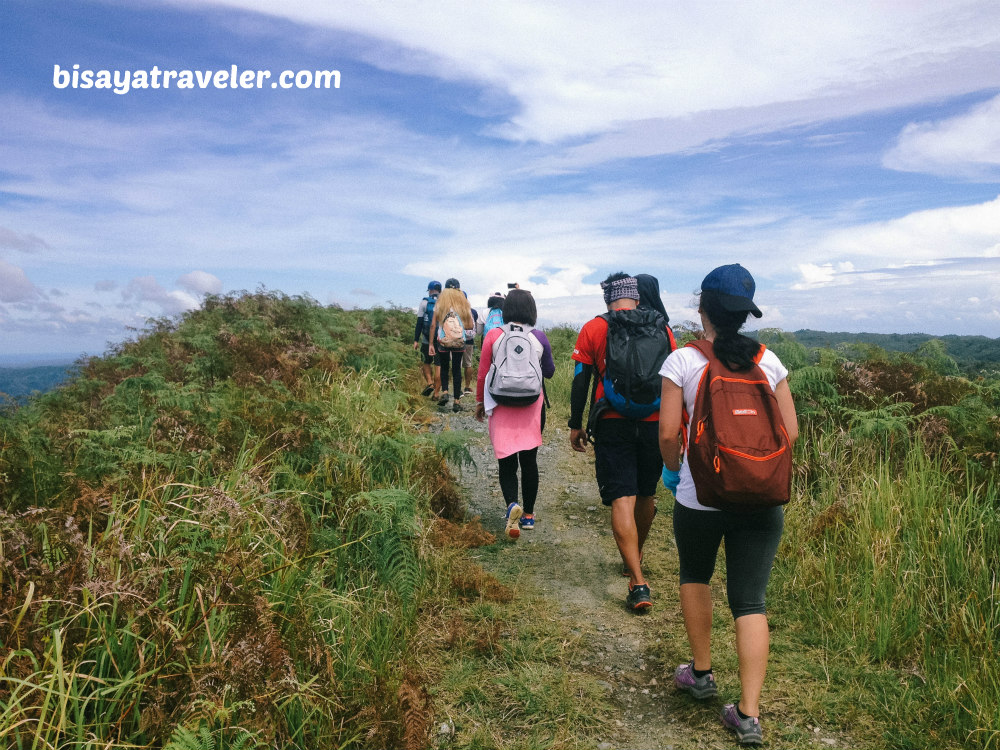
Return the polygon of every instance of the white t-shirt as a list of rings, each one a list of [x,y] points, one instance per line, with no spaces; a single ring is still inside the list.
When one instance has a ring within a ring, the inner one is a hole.
[[[683,346],[677,349],[668,356],[660,370],[660,375],[682,388],[685,411],[692,415],[699,382],[709,361],[694,347]],[[679,483],[675,497],[680,504],[693,509],[702,510],[717,510],[698,503],[695,485],[686,460],[681,465]],[[759,364],[773,390],[788,375],[788,371],[773,352],[766,348]],[[688,443],[691,440],[689,427]]]

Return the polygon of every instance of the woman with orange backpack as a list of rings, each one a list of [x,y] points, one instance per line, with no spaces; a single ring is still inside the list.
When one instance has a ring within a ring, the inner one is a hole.
[[[675,494],[673,524],[680,565],[680,601],[693,658],[675,670],[675,686],[701,700],[717,694],[711,659],[712,599],[710,585],[720,544],[725,543],[728,602],[734,618],[741,693],[738,701],[724,706],[720,720],[743,744],[760,744],[759,702],[768,661],[769,633],[765,607],[766,588],[783,529],[783,503],[789,499],[791,445],[798,436],[796,411],[787,381],[788,372],[775,355],[753,339],[738,332],[749,315],[763,315],[753,301],[755,283],[749,272],[737,263],[713,269],[702,282],[699,309],[706,338],[670,353],[661,370],[660,447],[665,466],[664,481]],[[734,423],[733,430],[745,430],[769,449],[758,452],[718,438],[710,455],[705,447],[715,439],[722,423]],[[734,390],[742,400],[720,407],[726,387]],[[681,441],[685,446],[686,460],[681,464]],[[711,407],[711,421],[702,415]],[[763,485],[771,488],[758,494]]]

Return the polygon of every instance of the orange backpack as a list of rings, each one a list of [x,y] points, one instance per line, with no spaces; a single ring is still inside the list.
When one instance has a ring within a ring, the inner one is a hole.
[[[766,347],[761,345],[751,370],[738,372],[730,369],[714,355],[712,342],[699,340],[687,343],[701,352],[709,361],[698,387],[690,420],[691,428],[686,457],[696,488],[698,502],[703,505],[727,510],[752,511],[787,503],[790,498],[792,459],[791,445],[776,397],[759,363]]]

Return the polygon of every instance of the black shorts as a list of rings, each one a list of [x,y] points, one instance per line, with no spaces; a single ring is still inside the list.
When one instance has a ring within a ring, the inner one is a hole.
[[[420,346],[421,359],[423,364],[428,365],[434,364],[435,358],[429,354],[429,342],[422,342]]]
[[[654,496],[661,476],[663,465],[659,447],[658,422],[611,418],[597,419],[594,437],[595,471],[602,503],[609,507],[616,498],[628,496]]]
[[[766,614],[765,595],[773,562],[781,539],[784,522],[784,511],[781,506],[753,512],[709,511],[692,509],[675,502],[673,513],[673,525],[680,566],[680,584],[695,583],[708,585],[714,572],[719,545],[725,544],[726,582],[729,605],[734,618],[752,614]]]

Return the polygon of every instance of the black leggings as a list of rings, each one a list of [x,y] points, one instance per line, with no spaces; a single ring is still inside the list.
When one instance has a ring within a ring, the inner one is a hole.
[[[452,370],[453,395],[457,399],[461,398],[462,394],[461,384],[462,382],[462,361],[464,354],[464,348],[460,350],[440,349],[437,350],[438,363],[440,368],[440,374],[442,390],[446,393],[448,389],[449,366]]]
[[[499,482],[506,505],[518,500],[518,467],[520,464],[522,505],[524,513],[532,515],[539,485],[539,473],[537,463],[537,448],[527,449],[498,460],[499,466]]]
[[[680,583],[709,584],[714,571],[719,546],[724,542],[726,555],[726,584],[729,605],[734,618],[752,614],[765,614],[765,594],[775,555],[783,532],[784,512],[782,506],[748,513],[739,513],[727,511],[704,511],[692,509],[675,502],[673,512],[673,525],[680,566]]]

